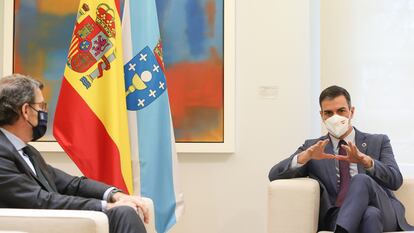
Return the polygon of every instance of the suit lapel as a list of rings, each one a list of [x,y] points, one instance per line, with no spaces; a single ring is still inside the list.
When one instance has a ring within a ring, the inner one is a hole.
[[[23,168],[24,172],[28,175],[35,179],[37,183],[44,187],[45,186],[39,179],[20,154],[9,140],[4,134],[1,130],[0,132],[0,143],[13,154],[14,157],[16,162],[19,167]],[[49,183],[51,178],[47,175],[45,175]],[[30,148],[31,152],[32,151],[34,149]],[[54,184],[52,181],[52,185],[54,186]]]
[[[3,133],[4,132],[0,131],[0,142],[12,153],[16,160],[16,161],[20,167],[22,167],[27,174],[32,176],[32,177],[36,178],[36,176],[35,174],[25,161],[20,154],[13,145]]]
[[[357,147],[360,152],[366,154],[366,151],[368,146],[366,140],[366,136],[365,134],[361,132],[356,129],[355,130],[355,142]],[[357,165],[358,169],[358,173],[365,173],[365,170],[361,164],[359,164]]]
[[[52,189],[56,190],[56,187],[52,179],[49,175],[47,171],[47,166],[41,157],[40,153],[31,146],[29,145],[27,146],[31,153],[32,158],[38,165],[38,169],[40,169],[43,175],[47,181],[49,185]],[[46,188],[47,184],[44,184],[37,176],[34,178]]]

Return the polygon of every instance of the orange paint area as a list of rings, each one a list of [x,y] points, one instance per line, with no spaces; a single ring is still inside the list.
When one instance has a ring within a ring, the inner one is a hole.
[[[71,0],[59,0],[59,4],[52,4],[56,1],[51,1],[37,0],[37,4],[39,12],[62,16],[66,15],[73,14],[73,12],[77,12],[78,6],[78,2],[74,4],[75,1]]]
[[[168,67],[166,74],[174,126],[176,139],[177,142],[222,142],[224,137],[223,132],[223,70],[223,64],[217,56],[207,61],[194,63],[184,62]]]

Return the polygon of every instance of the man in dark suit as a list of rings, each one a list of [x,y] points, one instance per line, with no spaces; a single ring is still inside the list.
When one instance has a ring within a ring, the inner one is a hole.
[[[323,90],[319,98],[321,117],[329,133],[319,138],[308,140],[291,156],[275,165],[271,170],[269,174],[270,181],[274,180],[308,176],[319,182],[321,191],[319,221],[319,230],[329,230],[337,232],[347,232],[376,233],[385,231],[406,230],[414,230],[405,220],[405,211],[403,206],[396,198],[391,190],[396,190],[402,185],[403,179],[395,160],[390,141],[386,135],[363,133],[352,127],[351,122],[355,109],[351,104],[350,94],[343,88],[336,86],[331,86]]]
[[[134,233],[141,233],[146,232],[144,225],[138,213],[143,212],[144,221],[148,222],[148,210],[139,197],[126,195],[120,190],[102,183],[82,177],[72,176],[47,164],[38,151],[26,143],[36,140],[44,135],[47,125],[47,107],[42,94],[43,84],[29,77],[16,74],[0,79],[0,204],[0,208],[64,209],[104,211],[107,215],[109,220],[109,227],[111,232]]]

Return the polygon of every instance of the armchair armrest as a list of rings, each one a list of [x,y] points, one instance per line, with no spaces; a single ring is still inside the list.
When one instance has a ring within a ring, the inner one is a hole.
[[[285,233],[312,233],[317,232],[318,223],[320,191],[318,182],[309,178],[298,178],[294,179],[273,180],[269,185],[268,190],[268,233],[284,232]]]
[[[103,212],[93,211],[69,210],[30,209],[0,209],[0,225],[3,230],[7,230],[20,231],[34,233],[42,233],[46,232],[55,233],[69,233],[73,232],[82,233],[107,233],[109,232],[107,216]]]
[[[403,203],[404,206],[406,211],[405,216],[408,222],[412,225],[414,224],[414,201],[413,197],[414,191],[414,178],[412,177],[410,178],[405,178],[403,184],[401,188],[394,192],[399,200]]]
[[[46,232],[51,233],[109,233],[109,228],[107,216],[103,212],[95,211],[73,210],[61,210],[39,209],[14,209],[0,208],[0,225],[2,230],[35,233],[42,233]],[[156,233],[155,226],[154,208],[152,200],[148,198],[142,198],[149,209],[150,220],[149,224],[145,224],[148,233]]]

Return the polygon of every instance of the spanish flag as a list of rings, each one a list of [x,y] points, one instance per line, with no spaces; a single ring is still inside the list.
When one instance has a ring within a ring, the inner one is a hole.
[[[69,49],[68,57],[56,110],[53,133],[58,142],[83,173],[87,177],[115,186],[129,193],[133,193],[133,188],[128,121],[126,107],[121,28],[119,13],[115,0],[81,0]]]

